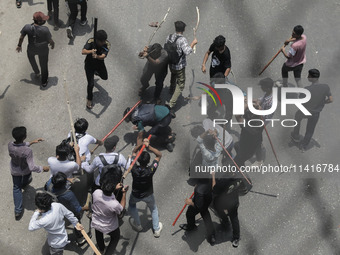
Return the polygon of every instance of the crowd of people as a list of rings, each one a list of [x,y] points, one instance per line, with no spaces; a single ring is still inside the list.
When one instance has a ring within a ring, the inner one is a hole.
[[[42,142],[41,138],[26,143],[27,129],[23,126],[13,128],[12,133],[14,140],[8,144],[13,182],[14,214],[18,222],[24,214],[22,191],[32,180],[32,172],[50,172],[45,185],[45,191],[36,193],[35,202],[37,209],[32,216],[29,226],[30,231],[43,228],[48,232],[48,242],[51,254],[62,254],[65,247],[69,242],[65,226],[64,216],[74,227],[74,232],[79,246],[86,242],[81,233],[84,228],[80,223],[84,213],[91,219],[91,225],[94,229],[98,249],[103,254],[113,254],[120,238],[119,222],[127,213],[131,216],[129,222],[135,231],[143,231],[136,204],[140,202],[146,203],[151,212],[153,236],[159,238],[164,225],[160,221],[153,190],[153,177],[159,166],[162,154],[156,147],[165,148],[172,153],[177,134],[169,126],[176,117],[175,110],[180,107],[176,104],[185,86],[186,76],[187,56],[191,54],[198,40],[194,38],[190,44],[184,36],[186,24],[182,21],[175,21],[175,32],[166,37],[164,47],[159,43],[145,46],[139,57],[147,60],[140,79],[141,84],[139,95],[143,100],[146,90],[150,87],[149,80],[155,74],[155,89],[152,102],[140,103],[135,109],[127,108],[123,114],[126,121],[131,122],[138,133],[136,144],[131,156],[125,157],[116,151],[119,140],[118,136],[113,135],[102,141],[87,133],[89,122],[83,118],[77,119],[74,128],[62,142],[56,146],[56,156],[48,158],[48,166],[38,166],[34,163],[31,145]],[[206,166],[227,165],[244,166],[249,159],[256,155],[255,167],[261,167],[264,161],[262,135],[264,127],[258,126],[242,125],[239,141],[234,143],[228,126],[213,125],[213,118],[232,119],[232,96],[227,90],[219,91],[224,103],[222,111],[209,102],[208,115],[202,124],[192,128],[191,135],[197,140],[197,149],[189,168],[197,165]],[[184,202],[189,206],[186,213],[187,224],[180,224],[180,228],[189,231],[196,229],[195,216],[200,213],[205,224],[207,241],[213,245],[215,241],[215,232],[209,210],[212,209],[221,220],[222,225],[227,229],[231,223],[233,233],[232,246],[238,248],[240,237],[240,227],[238,218],[239,194],[244,195],[250,189],[252,184],[249,177],[237,172],[217,176],[213,173],[204,174],[191,178],[195,186],[193,197]],[[37,78],[41,77],[41,86],[46,88],[48,81],[48,44],[53,49],[55,44],[49,30],[44,24],[53,15],[55,29],[59,28],[59,0],[48,0],[48,16],[41,12],[33,13],[34,24],[26,24],[22,30],[16,50],[21,53],[24,37],[28,36],[27,56]],[[291,39],[285,41],[281,51],[287,59],[282,68],[282,83],[276,83],[270,78],[262,79],[259,84],[265,95],[252,103],[256,109],[266,110],[271,108],[273,99],[272,92],[274,86],[288,87],[288,73],[293,71],[297,86],[302,87],[301,75],[306,59],[306,39],[302,25],[294,26]],[[293,141],[297,142],[301,150],[306,150],[314,132],[321,111],[326,103],[331,103],[333,99],[328,85],[319,83],[320,72],[316,69],[310,69],[307,76],[312,85],[305,87],[311,94],[311,100],[304,106],[313,114],[307,117],[300,111],[296,112],[295,119],[298,123],[291,135]],[[81,52],[86,57],[84,66],[87,80],[87,109],[91,110],[93,105],[94,74],[104,80],[108,80],[108,73],[104,61],[111,48],[107,33],[103,30],[99,30],[94,37],[87,40]],[[225,83],[229,83],[228,77],[231,72],[231,55],[224,36],[219,35],[213,41],[203,58],[201,71],[206,74],[206,63],[212,53],[209,73],[211,85]],[[87,1],[68,1],[70,13],[67,29],[67,35],[71,40],[79,5],[81,5],[81,25],[85,25],[87,21],[86,15]],[[254,114],[245,105],[245,115],[235,116],[238,122],[251,120],[271,118],[272,115],[260,117]],[[164,81],[168,73],[168,67],[171,74],[169,91],[171,98],[168,105],[162,99]],[[91,161],[91,152],[89,147],[92,143],[105,147],[105,153],[101,153]],[[123,184],[124,178],[130,171],[132,175],[132,189],[127,203],[126,201],[129,187]],[[300,124],[303,118],[308,118],[306,133],[302,141],[299,134]],[[81,202],[83,194],[90,194],[85,204]],[[110,243],[105,246],[104,235],[110,235]],[[39,58],[40,71],[35,59],[36,54]],[[17,7],[21,7],[21,0],[16,0]],[[153,161],[149,152],[155,155]],[[289,50],[284,49],[290,43]],[[128,211],[124,210],[128,203]]]

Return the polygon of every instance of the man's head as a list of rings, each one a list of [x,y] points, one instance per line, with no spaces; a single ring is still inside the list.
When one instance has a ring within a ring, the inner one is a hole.
[[[49,18],[49,16],[46,16],[44,13],[40,12],[35,12],[33,15],[33,20],[35,24],[42,25],[46,23],[46,22]]]
[[[274,82],[271,78],[265,78],[259,81],[259,85],[260,85],[262,90],[267,93],[271,93],[273,88]]]
[[[161,55],[162,46],[158,43],[153,44],[149,49],[148,52],[151,52],[149,53],[151,58],[154,59],[158,59]]]
[[[214,40],[214,42],[213,42],[216,49],[217,50],[221,53],[224,51],[225,47],[225,37],[224,37],[221,35],[217,36]]]
[[[146,167],[150,161],[150,154],[148,152],[144,151],[143,151],[138,159],[138,163],[141,165],[139,166]]]
[[[210,135],[206,135],[203,139],[204,146],[209,150],[214,151],[215,151],[215,146],[216,140],[213,135],[208,134]]]
[[[27,131],[25,127],[23,126],[19,126],[21,127],[15,127],[12,131],[12,135],[15,140],[15,142],[20,143],[21,143],[25,140],[27,135]]]
[[[114,135],[114,136],[107,138],[104,142],[104,146],[106,150],[106,152],[110,152],[114,151],[119,140],[118,136]]]
[[[64,173],[60,172],[59,172],[52,177],[52,181],[53,187],[57,189],[64,188],[66,185],[67,181],[67,177]]]
[[[109,178],[107,178],[111,176],[109,175],[105,175],[103,179],[102,181],[101,179],[101,190],[102,190],[104,195],[109,196],[111,196],[115,189],[115,188],[118,183],[115,182]]]
[[[88,128],[88,123],[86,119],[84,118],[80,118],[79,120],[78,118],[74,124],[74,128],[76,133],[82,134],[86,134],[85,133]]]
[[[132,119],[132,113],[128,115],[125,119],[125,120],[127,123],[131,121]],[[130,107],[127,107],[124,112],[123,114],[123,118],[131,109]]]
[[[35,203],[37,207],[40,211],[45,212],[49,211],[51,209],[51,205],[53,201],[53,197],[45,192],[37,192],[35,198]]]
[[[308,78],[309,82],[315,83],[314,82],[318,81],[318,80],[320,76],[320,71],[317,69],[310,69],[308,72]]]
[[[63,161],[67,159],[67,157],[69,154],[71,149],[70,145],[65,142],[63,142],[57,146],[56,147],[56,155],[58,159],[59,160]]]
[[[304,31],[304,28],[300,25],[298,25],[293,28],[292,37],[297,39],[300,38]]]
[[[97,30],[96,37],[96,43],[99,47],[103,46],[106,42],[107,38],[107,33],[103,30],[99,30],[98,32]]]
[[[177,21],[173,24],[175,24],[175,31],[179,33],[183,33],[185,30],[186,24],[184,22],[180,21]]]
[[[205,131],[203,127],[199,125],[195,126],[190,130],[192,136],[196,139],[198,139],[196,138],[205,132]]]

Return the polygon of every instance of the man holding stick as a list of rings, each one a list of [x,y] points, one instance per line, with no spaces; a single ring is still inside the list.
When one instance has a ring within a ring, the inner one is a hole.
[[[156,156],[151,165],[148,166],[150,159],[150,155],[147,151],[143,151],[138,159],[139,165],[134,166],[131,171],[133,179],[132,188],[132,192],[130,196],[129,203],[129,212],[132,218],[131,217],[130,223],[135,230],[139,232],[143,230],[138,213],[136,206],[137,203],[142,201],[146,203],[150,210],[151,211],[153,228],[154,232],[154,237],[159,238],[163,227],[163,225],[159,220],[158,209],[155,200],[153,192],[153,176],[158,168],[159,162],[162,156],[161,152],[149,145],[150,141],[148,139],[144,139],[143,143],[147,149],[155,154]],[[134,148],[132,156],[136,157],[138,151],[142,145],[138,145]]]
[[[293,71],[295,80],[298,87],[302,87],[301,80],[301,74],[303,67],[303,65],[306,61],[306,37],[307,36],[303,35],[304,30],[301,25],[296,25],[293,30],[291,39],[285,41],[281,49],[282,52],[287,59],[287,60],[283,65],[281,70],[283,82],[283,87],[288,87],[288,72]],[[287,54],[284,47],[291,43],[288,53]]]

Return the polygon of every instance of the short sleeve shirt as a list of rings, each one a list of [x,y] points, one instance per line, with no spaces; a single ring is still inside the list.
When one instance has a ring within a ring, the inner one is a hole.
[[[325,104],[327,97],[329,97],[332,95],[329,86],[326,84],[313,84],[304,88],[308,90],[311,92],[311,99],[303,105],[312,113],[317,113],[321,112]]]
[[[71,178],[73,177],[72,174],[77,172],[79,170],[79,166],[76,162],[67,160],[61,161],[59,160],[55,157],[51,157],[49,158],[48,159],[48,164],[50,167],[50,169],[51,177],[55,175],[59,172],[65,173],[64,174],[68,177],[66,178]]]
[[[132,193],[134,197],[138,198],[142,198],[147,197],[153,194],[153,176],[155,173],[158,167],[159,163],[157,160],[154,160],[151,165],[144,168],[135,165],[131,171],[133,179],[132,188]]]
[[[96,47],[95,48],[94,40],[95,39],[91,38],[90,39],[89,38],[84,46],[84,49],[88,50],[92,50],[92,49],[96,48],[97,52],[96,51],[97,55],[101,55],[104,54],[107,56],[110,50],[111,46],[110,42],[107,40],[106,40],[104,45],[100,47],[96,45]],[[92,58],[92,54],[88,54],[86,57],[85,62],[92,61],[104,61],[102,60],[94,59]]]
[[[28,35],[28,41],[29,47],[36,46],[40,47],[43,46],[48,46],[48,44],[52,37],[48,27],[44,26],[37,25],[31,24],[26,24],[21,31],[21,35],[25,36]]]
[[[80,150],[79,151],[79,155],[81,156],[85,155],[86,157],[86,161],[90,161],[91,157],[91,153],[88,147],[91,144],[95,144],[97,141],[94,137],[86,133],[85,134],[85,135],[79,139],[78,144]],[[68,137],[72,136],[71,135],[71,133],[69,133]],[[81,134],[76,133],[76,136]]]
[[[225,50],[221,53],[217,50],[214,43],[210,45],[209,51],[212,52],[212,57],[210,71],[210,77],[213,77],[216,73],[220,73],[220,72],[224,74],[227,69],[230,68],[231,68],[231,59],[229,47],[225,46]]]

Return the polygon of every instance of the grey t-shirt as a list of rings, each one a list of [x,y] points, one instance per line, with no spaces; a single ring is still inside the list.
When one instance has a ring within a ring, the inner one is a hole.
[[[31,24],[26,24],[21,31],[22,36],[28,36],[28,47],[47,47],[49,42],[50,41],[52,37],[48,27],[44,26],[37,25]]]
[[[154,70],[159,71],[167,68],[168,60],[168,55],[166,50],[162,49],[161,50],[161,54],[159,58],[156,58],[159,60],[159,64],[155,65],[153,64],[149,61],[148,60],[146,64],[149,68],[156,69]],[[148,47],[151,48],[151,46]]]
[[[309,86],[304,87],[306,88],[305,89],[309,90],[311,94],[311,99],[303,105],[312,113],[320,113],[325,105],[326,99],[332,95],[329,86],[326,84],[313,84]]]

